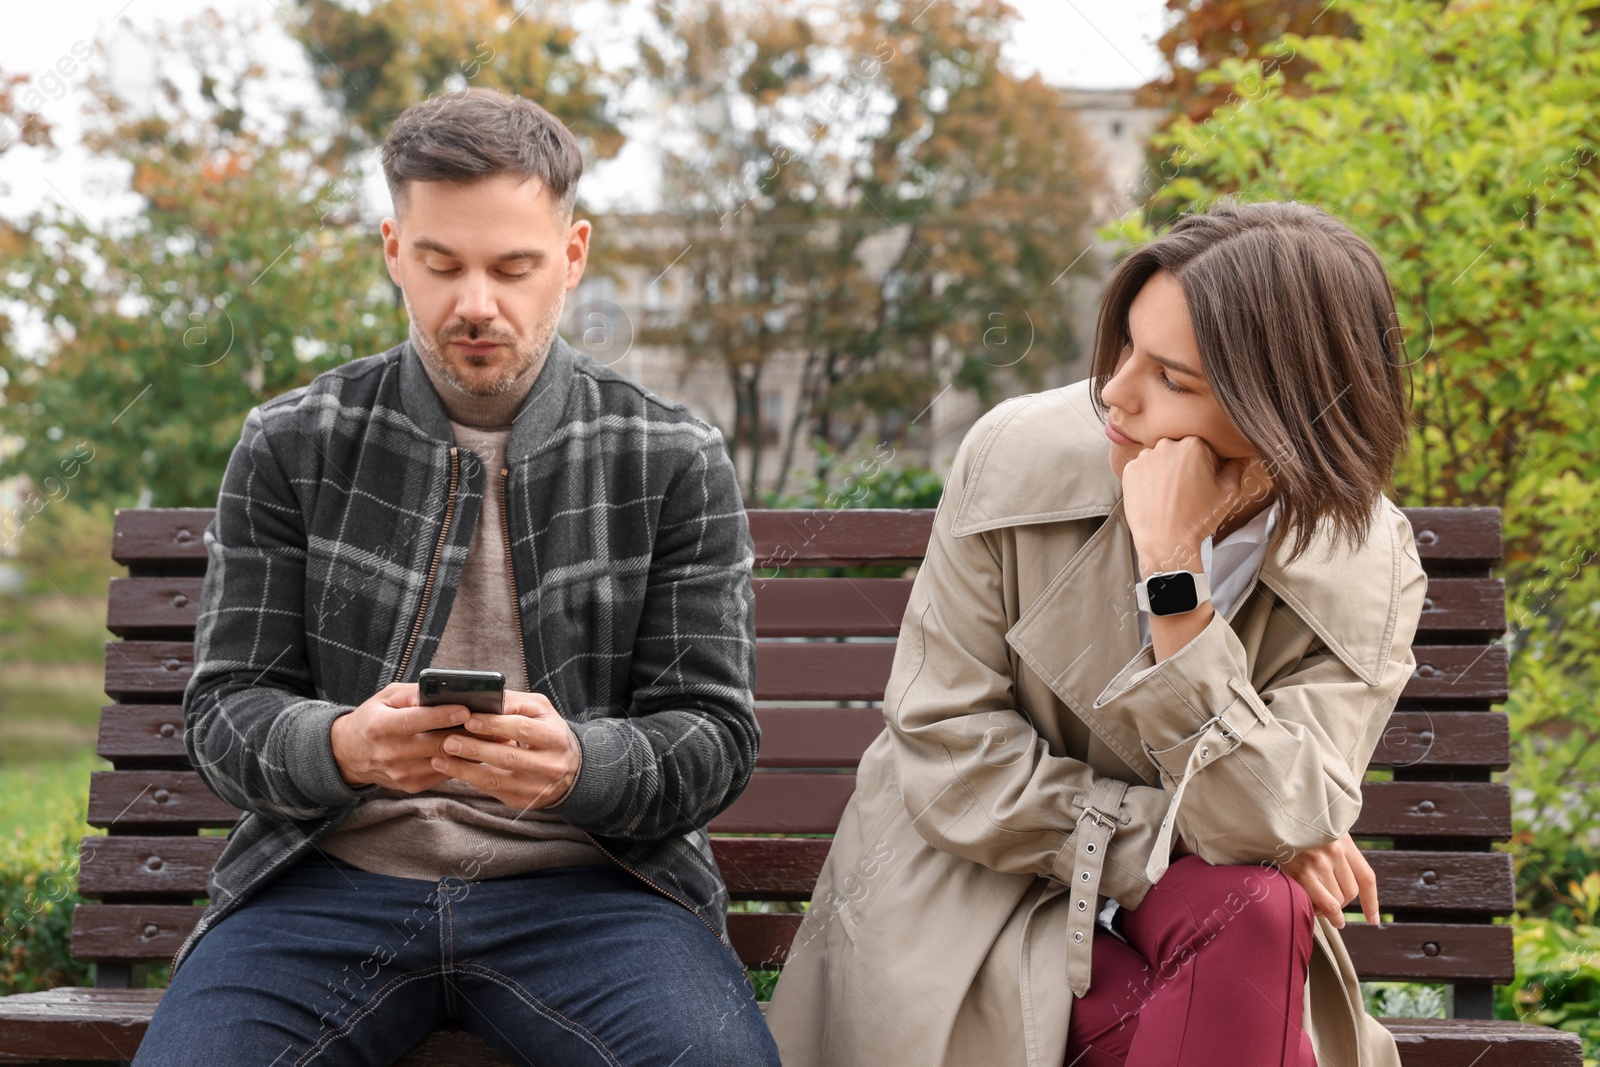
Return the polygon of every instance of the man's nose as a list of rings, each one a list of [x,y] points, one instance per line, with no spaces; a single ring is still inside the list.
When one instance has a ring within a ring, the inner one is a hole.
[[[456,312],[460,317],[470,321],[482,321],[491,320],[495,317],[496,307],[491,287],[487,278],[483,275],[476,272],[469,272],[463,280],[461,289],[458,293]]]

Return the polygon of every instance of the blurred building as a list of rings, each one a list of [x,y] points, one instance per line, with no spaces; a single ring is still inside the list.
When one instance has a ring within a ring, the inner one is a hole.
[[[575,346],[658,393],[680,401],[733,440],[734,390],[725,367],[709,362],[695,363],[681,347],[651,346],[637,340],[687,302],[685,271],[675,271],[676,260],[691,242],[681,220],[669,215],[611,216],[594,240],[603,247],[619,242],[652,250],[645,258],[659,268],[623,266],[610,278],[592,274],[568,297],[562,332]],[[1147,180],[1146,141],[1162,116],[1161,110],[1136,106],[1132,90],[1062,90],[1063,106],[1075,112],[1107,185],[1093,207],[1094,226],[1108,222],[1143,203],[1155,185]],[[985,409],[973,393],[951,387],[934,398],[924,413],[905,412],[863,429],[868,449],[881,440],[895,445],[897,463],[945,471],[964,435]],[[1064,385],[1085,377],[1104,271],[1113,250],[1098,239],[1073,257],[1065,255],[1058,287],[1076,340],[1076,357],[1047,371],[1046,387]],[[800,396],[802,359],[778,356],[765,364],[758,397],[764,438],[759,481],[764,490],[772,487],[784,462],[783,447]],[[796,492],[816,465],[808,431],[801,434],[789,463],[786,492]],[[873,260],[887,266],[899,256],[895,232],[868,240],[860,254],[870,272]],[[1028,389],[1020,380],[1000,391],[1002,396],[1016,395]],[[736,455],[740,471],[748,471],[748,455]]]

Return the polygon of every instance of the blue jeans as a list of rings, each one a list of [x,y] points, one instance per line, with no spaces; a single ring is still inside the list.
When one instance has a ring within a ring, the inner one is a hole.
[[[778,1066],[778,1052],[739,962],[700,919],[615,866],[573,866],[475,882],[449,876],[437,882],[370,873],[315,852],[266,886],[203,936],[180,966],[133,1061],[136,1067],[178,1064],[288,1067],[292,1064],[387,1065],[404,1055],[442,1022],[453,1019],[516,1063],[550,1067]]]

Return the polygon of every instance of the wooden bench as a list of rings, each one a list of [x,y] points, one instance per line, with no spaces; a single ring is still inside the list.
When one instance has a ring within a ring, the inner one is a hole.
[[[1392,771],[1392,780],[1367,782],[1356,834],[1367,843],[1390,923],[1348,925],[1343,935],[1362,978],[1451,983],[1453,1019],[1392,1021],[1407,1067],[1580,1065],[1577,1036],[1521,1023],[1492,1021],[1492,986],[1513,978],[1512,929],[1491,921],[1514,910],[1512,857],[1489,847],[1512,833],[1509,788],[1489,779],[1510,757],[1507,719],[1488,709],[1508,696],[1507,650],[1495,641],[1506,629],[1504,584],[1489,573],[1502,551],[1497,508],[1409,510],[1431,582],[1416,644],[1418,665],[1373,762]],[[86,903],[74,915],[72,955],[95,963],[95,988],[61,989],[0,999],[0,1062],[125,1059],[132,1056],[161,991],[129,988],[136,964],[168,961],[194,923],[223,837],[197,835],[202,828],[231,826],[240,813],[211,793],[186,762],[180,699],[192,667],[192,634],[205,564],[202,533],[212,513],[198,508],[119,511],[112,556],[130,572],[110,585],[108,628],[124,640],[107,643],[105,690],[116,703],[104,708],[97,749],[116,769],[91,776],[88,821],[108,834],[84,838],[77,883]],[[915,564],[927,545],[933,512],[923,511],[757,511],[750,514],[757,551],[758,698],[763,740],[758,771],[742,797],[712,824],[714,850],[735,902],[808,900],[829,843],[799,835],[831,834],[853,787],[853,768],[882,725],[879,708],[911,579],[788,577],[781,569],[864,564]],[[729,917],[731,937],[750,967],[780,968],[801,915],[736,909]],[[401,1063],[498,1064],[508,1062],[463,1031],[441,1029]]]

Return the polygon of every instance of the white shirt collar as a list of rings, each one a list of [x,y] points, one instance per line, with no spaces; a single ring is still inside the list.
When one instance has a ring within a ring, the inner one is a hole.
[[[1268,541],[1276,527],[1280,501],[1274,500],[1269,506],[1261,510],[1247,522],[1215,544],[1220,546],[1243,542],[1260,543]],[[1209,535],[1207,541],[1213,540]]]
[[[1212,564],[1213,548],[1240,544],[1263,544],[1270,539],[1277,526],[1280,501],[1274,500],[1268,507],[1261,510],[1246,523],[1225,537],[1218,545],[1213,544],[1214,535],[1208,535],[1202,542],[1200,548],[1203,568],[1209,576],[1215,576]],[[1135,547],[1132,552],[1136,562],[1138,557]]]
[[[1213,543],[1213,535],[1208,535],[1201,544],[1202,566],[1209,576],[1216,577],[1212,562],[1214,548],[1243,544],[1261,545],[1267,542],[1276,528],[1280,501],[1274,500],[1270,505],[1259,512],[1243,525],[1225,537],[1219,542]]]

